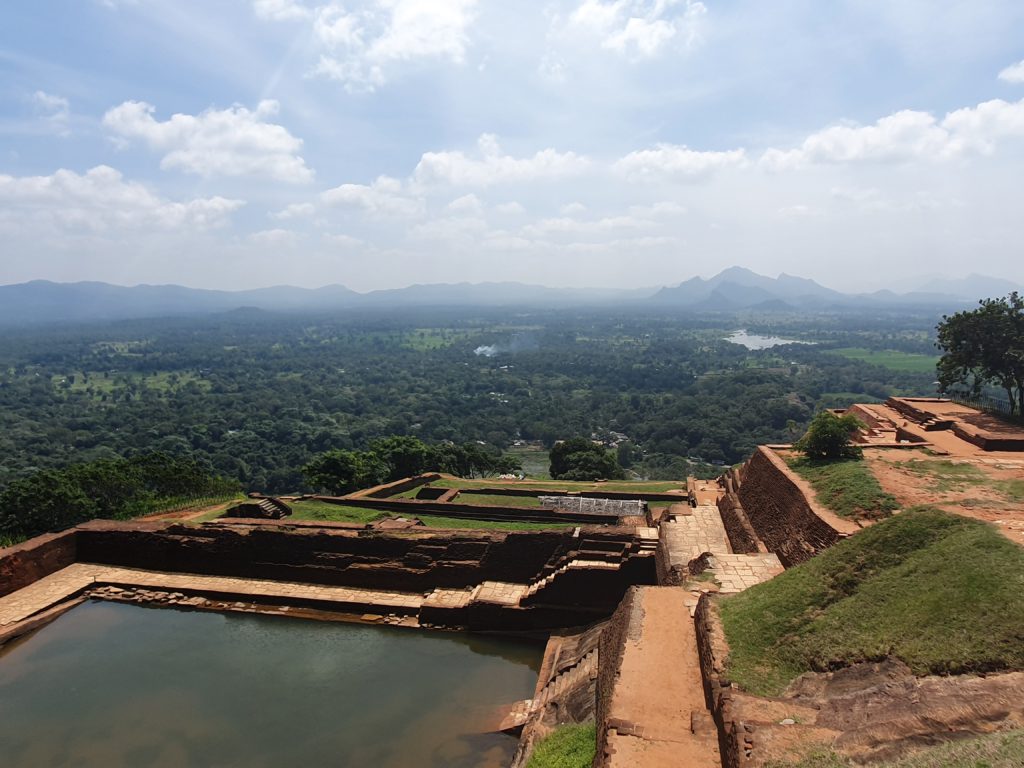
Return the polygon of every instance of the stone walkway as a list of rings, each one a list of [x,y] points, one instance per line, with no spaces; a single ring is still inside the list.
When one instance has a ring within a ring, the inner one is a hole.
[[[607,704],[608,724],[606,759],[601,764],[613,768],[665,768],[683,766],[690,768],[721,768],[717,733],[711,714],[706,708],[694,625],[684,604],[685,590],[677,587],[641,587],[635,597],[620,663]]]
[[[721,593],[736,593],[769,579],[782,572],[784,568],[775,554],[733,554],[717,505],[713,503],[705,503],[692,508],[681,504],[670,506],[668,517],[661,525],[661,535],[667,547],[669,565],[686,570],[691,562],[705,553],[710,554],[706,571],[713,575]],[[706,502],[711,494],[711,489],[703,489],[707,496],[702,496]],[[689,601],[691,612],[696,606],[696,598]]]
[[[327,586],[301,583],[151,571],[82,563],[76,563],[0,599],[0,628],[16,623],[94,585],[106,584],[211,594],[241,595],[262,598],[293,599],[321,601],[348,607],[379,608],[402,613],[417,612],[426,598],[421,594]]]

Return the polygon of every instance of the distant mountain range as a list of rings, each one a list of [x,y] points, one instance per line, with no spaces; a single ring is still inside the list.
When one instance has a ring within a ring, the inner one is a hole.
[[[43,280],[0,286],[0,326],[211,314],[246,308],[283,312],[325,312],[355,308],[498,307],[518,306],[536,308],[600,306],[642,306],[691,311],[815,311],[910,307],[933,307],[950,310],[985,297],[1001,296],[1022,288],[1007,280],[976,275],[957,280],[931,279],[914,292],[898,294],[886,290],[865,294],[844,293],[823,286],[813,280],[784,274],[772,279],[740,267],[732,267],[707,280],[697,276],[676,286],[632,290],[555,288],[511,282],[413,285],[405,288],[358,293],[338,284],[312,289],[283,286],[241,291],[195,289],[174,285],[141,285],[127,287],[98,282],[57,283]]]

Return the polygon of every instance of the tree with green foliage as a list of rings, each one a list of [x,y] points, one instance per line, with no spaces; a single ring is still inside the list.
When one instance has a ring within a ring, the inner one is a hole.
[[[374,454],[390,468],[386,480],[391,481],[424,473],[424,472],[437,469],[438,457],[433,447],[416,437],[408,436],[392,436],[373,440],[370,444],[370,452]]]
[[[131,459],[115,458],[75,464],[62,470],[42,470],[12,482],[0,494],[0,537],[14,540],[61,529],[95,518],[125,519],[152,512],[183,499],[222,496],[238,491],[238,482],[223,479],[203,470],[190,458],[154,454],[137,456]]]
[[[387,480],[392,469],[376,453],[337,449],[317,455],[302,468],[302,473],[311,486],[322,489],[333,495],[342,495],[358,489],[377,485]]]
[[[549,452],[551,478],[558,480],[583,481],[605,479],[625,479],[625,473],[614,455],[601,445],[582,437],[577,437],[557,443]]]
[[[856,458],[862,458],[862,449],[852,442],[852,437],[858,429],[865,425],[851,413],[839,415],[827,410],[822,410],[813,418],[806,433],[793,446],[811,459],[828,460]]]
[[[944,352],[938,364],[939,383],[944,390],[955,384],[968,385],[974,395],[980,394],[981,388],[987,384],[1001,388],[1006,392],[1010,405],[1010,414],[1024,415],[1024,297],[1013,291],[1008,297],[982,300],[978,308],[944,317],[937,327],[938,336],[937,344]]]

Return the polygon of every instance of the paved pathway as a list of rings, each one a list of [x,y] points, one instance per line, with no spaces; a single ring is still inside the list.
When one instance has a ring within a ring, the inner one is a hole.
[[[191,591],[206,594],[225,594],[290,599],[316,600],[347,605],[400,609],[404,612],[418,611],[425,599],[423,594],[316,585],[303,583],[150,571],[84,563],[76,563],[0,599],[0,627],[7,626],[30,616],[94,584],[111,584],[119,586],[132,586],[171,591]]]
[[[720,768],[717,734],[710,712],[706,709],[694,625],[684,604],[685,589],[676,587],[642,587],[636,594],[620,664],[608,702],[609,730],[607,738],[607,768],[654,768],[686,766],[690,768]]]

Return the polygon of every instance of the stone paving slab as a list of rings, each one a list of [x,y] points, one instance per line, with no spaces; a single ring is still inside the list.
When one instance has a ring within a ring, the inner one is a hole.
[[[205,593],[225,593],[258,597],[313,600],[389,608],[420,609],[425,599],[423,594],[318,585],[302,583],[141,570],[85,563],[75,563],[0,599],[0,627],[20,621],[96,584],[143,587],[174,591],[191,591]]]
[[[715,505],[708,504],[676,511],[675,505],[670,510],[670,520],[662,523],[661,534],[668,546],[669,560],[672,565],[684,567],[692,560],[705,552],[724,555],[732,552],[719,510]]]

